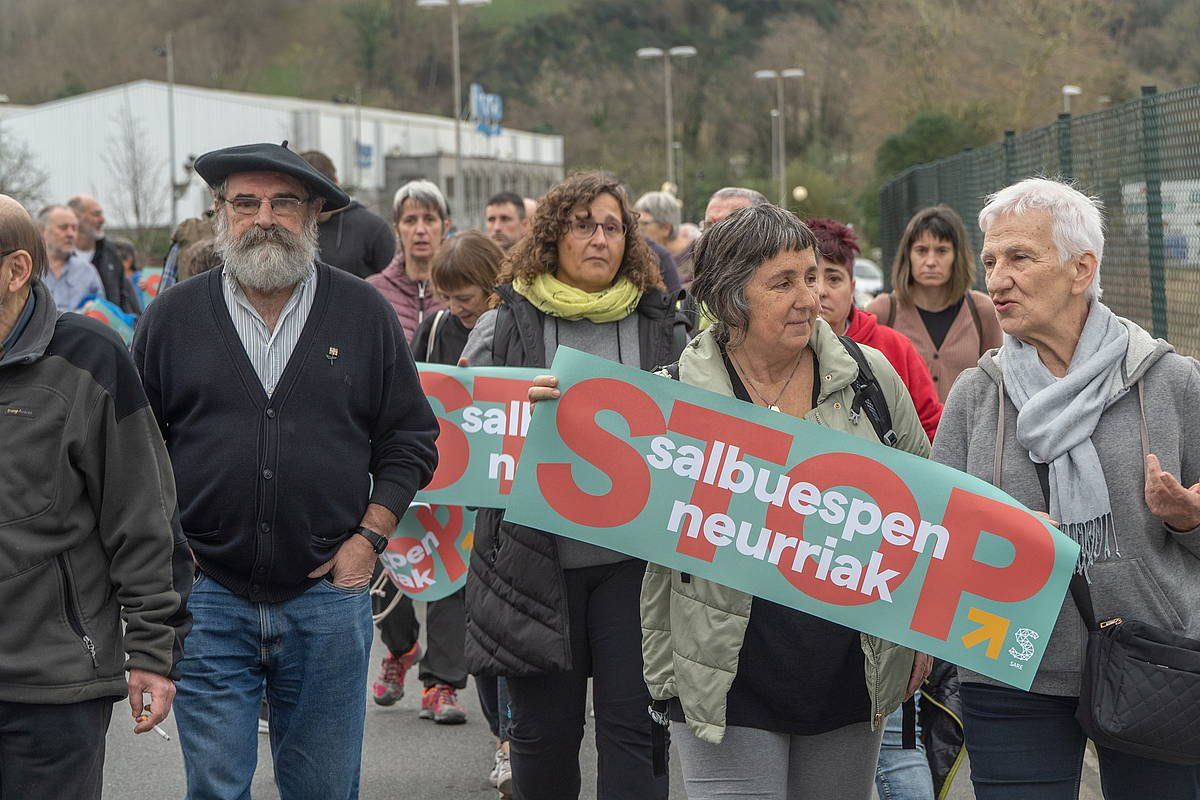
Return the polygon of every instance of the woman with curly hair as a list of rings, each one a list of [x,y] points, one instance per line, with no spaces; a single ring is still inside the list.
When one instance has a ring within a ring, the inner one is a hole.
[[[592,677],[599,764],[596,796],[599,800],[667,798],[667,776],[656,776],[652,764],[652,722],[647,713],[650,698],[642,677],[639,595],[645,564],[624,554],[503,521],[502,510],[480,509],[467,587],[467,662],[471,673],[507,676],[511,714],[510,750],[515,798],[566,800],[579,797],[581,782],[578,755],[585,722],[588,679]],[[638,233],[638,216],[616,178],[601,172],[576,173],[549,191],[533,217],[530,232],[509,251],[499,279],[497,307],[478,318],[463,355],[470,366],[548,367],[560,344],[646,370],[676,361],[686,342],[685,324],[664,292],[656,260]]]

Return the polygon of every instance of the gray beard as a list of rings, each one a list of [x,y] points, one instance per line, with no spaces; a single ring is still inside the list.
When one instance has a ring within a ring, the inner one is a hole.
[[[254,224],[238,238],[231,233],[225,213],[217,214],[215,248],[222,258],[226,269],[244,287],[262,293],[273,293],[294,287],[305,277],[315,261],[318,249],[318,233],[316,215],[310,216],[305,222],[302,234],[296,235],[277,225],[265,230]]]

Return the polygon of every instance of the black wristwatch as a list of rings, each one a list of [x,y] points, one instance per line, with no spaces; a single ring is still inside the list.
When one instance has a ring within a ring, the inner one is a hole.
[[[387,548],[389,540],[388,537],[383,536],[363,526],[359,526],[352,531],[352,535],[356,534],[362,536],[368,540],[376,554],[382,554]]]

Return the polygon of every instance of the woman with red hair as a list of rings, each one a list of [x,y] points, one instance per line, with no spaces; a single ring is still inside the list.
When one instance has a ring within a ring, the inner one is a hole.
[[[818,268],[812,289],[818,296],[820,306],[819,313],[838,335],[844,335],[856,342],[881,351],[895,369],[911,395],[922,426],[932,443],[943,409],[928,368],[910,340],[894,329],[880,325],[874,315],[854,307],[854,259],[860,248],[856,234],[849,226],[828,218],[818,218],[805,221],[818,241]]]

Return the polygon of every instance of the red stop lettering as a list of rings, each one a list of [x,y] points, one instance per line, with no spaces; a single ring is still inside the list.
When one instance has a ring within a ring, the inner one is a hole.
[[[643,511],[649,495],[651,481],[648,466],[640,453],[621,438],[601,428],[595,420],[600,411],[614,411],[625,420],[632,438],[660,434],[664,429],[662,412],[650,397],[632,385],[615,379],[595,378],[579,382],[565,392],[557,402],[557,408],[535,409],[535,413],[555,413],[558,432],[567,447],[606,475],[612,484],[609,492],[595,496],[580,489],[573,478],[571,465],[564,463],[537,464],[537,481],[544,498],[559,515],[577,524],[599,528],[610,528],[629,523]]]
[[[951,493],[942,524],[951,533],[943,560],[931,559],[924,583],[911,624],[913,630],[944,640],[948,637],[962,594],[966,593],[1000,602],[1018,602],[1031,597],[1043,588],[1051,572],[1054,560],[1053,536],[1036,517],[998,501],[955,488]],[[1009,540],[1015,550],[1013,560],[1007,566],[998,567],[976,561],[974,555],[980,535],[984,531]]]
[[[514,402],[521,404],[527,402],[530,381],[507,378],[487,377],[476,377],[474,384],[474,397],[476,401],[501,403],[506,416],[506,432],[503,437],[501,453],[512,457],[514,463],[519,463],[520,455],[524,441],[524,434],[510,435],[507,430],[522,430],[523,422],[519,414],[516,420],[511,419],[511,412]],[[499,472],[499,494],[504,495],[510,494],[512,480],[502,468]],[[519,405],[514,408],[523,409],[524,405]]]
[[[788,474],[793,483],[806,482],[813,484],[822,492],[840,486],[857,488],[866,493],[885,515],[899,511],[914,520],[921,519],[917,503],[905,483],[890,469],[876,461],[857,454],[833,452],[812,457],[796,465]],[[835,585],[829,581],[817,579],[811,567],[801,574],[791,569],[792,559],[785,555],[776,567],[792,585],[809,596],[824,602],[846,606],[870,603],[876,598],[858,592],[856,588]],[[883,539],[877,550],[882,556],[882,569],[897,570],[900,583],[907,577],[919,555],[911,546],[893,544]],[[796,512],[787,502],[781,507],[769,506],[766,521],[767,528],[804,537],[805,516]]]
[[[671,430],[709,443],[705,455],[705,465],[713,459],[716,440],[738,447],[742,452],[739,457],[750,455],[776,464],[783,464],[792,446],[792,436],[773,429],[679,400],[673,407],[668,425]],[[732,494],[729,490],[701,481],[696,481],[690,502],[704,511],[705,517],[728,510]],[[717,547],[702,537],[690,538],[681,532],[676,548],[676,552],[711,562]]]
[[[466,435],[458,426],[442,417],[438,417],[440,431],[436,443],[439,460],[437,468],[430,482],[425,488],[430,491],[445,488],[460,480],[468,467],[470,453]],[[422,370],[420,377],[422,387],[427,396],[437,399],[444,406],[445,414],[465,407],[471,403],[471,397],[466,388],[456,379],[443,373]]]

